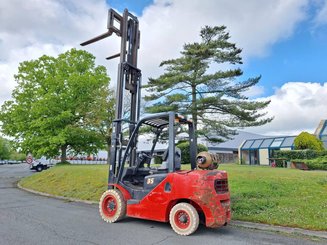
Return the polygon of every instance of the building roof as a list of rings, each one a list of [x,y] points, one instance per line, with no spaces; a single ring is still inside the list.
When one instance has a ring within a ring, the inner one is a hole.
[[[244,142],[241,146],[241,149],[244,150],[266,149],[281,148],[293,148],[294,146],[294,140],[297,136],[278,136],[274,137],[270,137],[253,139],[249,139]]]
[[[226,152],[234,151],[238,151],[238,149],[243,142],[249,139],[270,137],[257,134],[247,132],[243,131],[237,131],[237,135],[234,135],[233,138],[222,143],[206,143],[207,146],[209,151]]]

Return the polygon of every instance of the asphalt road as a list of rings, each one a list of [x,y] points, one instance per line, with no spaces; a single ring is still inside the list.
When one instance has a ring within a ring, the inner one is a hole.
[[[108,224],[102,221],[99,215],[97,206],[81,203],[71,202],[40,196],[26,192],[17,188],[16,184],[19,178],[33,173],[28,168],[27,164],[21,164],[19,165],[0,165],[0,244],[4,245],[8,244],[12,245],[21,244],[97,244],[170,244],[204,245],[215,244],[326,244],[326,240],[312,240],[308,238],[302,237],[287,236],[282,234],[241,228],[229,226],[218,229],[208,229],[201,225],[197,232],[191,236],[187,237],[179,236],[173,232],[169,224],[135,219],[127,218],[118,223],[112,224]]]

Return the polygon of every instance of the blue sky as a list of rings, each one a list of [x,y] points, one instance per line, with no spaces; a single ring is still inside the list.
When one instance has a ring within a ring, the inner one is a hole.
[[[107,3],[114,8],[121,12],[123,12],[126,7],[129,11],[132,11],[138,15],[139,16],[141,15],[144,8],[149,5],[153,3],[153,0],[107,0]]]
[[[119,51],[119,38],[114,36],[92,45],[81,47],[80,43],[106,31],[107,12],[110,6],[122,13],[125,7],[138,16],[141,32],[141,46],[139,52],[139,66],[142,70],[144,83],[151,77],[158,77],[164,71],[159,67],[160,61],[178,57],[184,43],[198,41],[200,28],[206,25],[225,25],[230,33],[232,42],[242,49],[244,79],[262,75],[261,82],[246,94],[252,99],[272,100],[266,112],[276,118],[268,125],[247,130],[257,133],[269,135],[293,135],[303,131],[313,132],[320,120],[327,118],[327,71],[326,67],[327,47],[327,0],[248,0],[244,1],[236,0],[94,0],[44,0],[40,1],[28,0],[0,1],[0,104],[9,99],[12,91],[17,84],[13,77],[20,62],[37,58],[44,54],[55,56],[72,48],[84,49],[95,55],[97,64],[106,65],[112,86],[116,84],[117,60],[107,62],[104,58]]]
[[[287,81],[306,82],[317,82],[322,83],[327,82],[327,71],[326,67],[327,47],[327,28],[320,28],[313,30],[313,24],[310,24],[310,19],[296,28],[295,32],[292,36],[273,45],[266,57],[250,58],[244,65],[243,71],[245,75],[251,76],[262,75],[261,83],[265,88],[265,95],[271,95],[274,87],[279,87]]]
[[[318,10],[316,8],[322,5],[319,1],[307,6],[307,19],[303,21],[295,28],[294,32],[291,36],[281,40],[272,45],[264,57],[251,57],[247,59],[242,67],[244,74],[244,79],[261,75],[260,85],[264,87],[264,92],[259,96],[268,96],[273,94],[275,88],[283,85],[286,81],[309,82],[315,82],[322,83],[327,82],[327,70],[326,66],[327,60],[327,27],[314,28],[314,17]],[[108,4],[121,12],[126,8],[140,16],[142,15],[142,10],[154,2],[152,0],[107,0]],[[186,43],[193,40],[185,40]]]

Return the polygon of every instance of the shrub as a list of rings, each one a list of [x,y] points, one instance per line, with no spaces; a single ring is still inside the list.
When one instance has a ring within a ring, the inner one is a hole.
[[[284,161],[279,159],[278,159],[276,161],[275,159],[276,167],[284,167]]]
[[[296,150],[302,150],[309,149],[313,150],[320,151],[324,150],[324,147],[322,141],[318,139],[313,135],[306,132],[302,132],[296,137],[294,141],[294,145]]]
[[[322,151],[306,150],[296,150],[292,151],[275,151],[274,153],[274,157],[279,158],[283,158],[287,160],[288,161],[299,162],[303,162],[307,165],[310,170],[327,170],[327,150]]]
[[[162,160],[162,156],[154,156],[154,164],[158,164],[158,165],[162,164],[163,158]]]
[[[62,162],[58,162],[56,165],[62,166],[60,165],[68,165],[72,164],[68,161],[60,161]]]
[[[22,161],[24,161],[26,158],[26,154],[17,152],[13,151],[15,152],[11,152],[10,157],[11,160]]]
[[[316,158],[320,156],[327,156],[327,152],[326,150],[322,151],[308,150],[284,150],[274,151],[274,156],[272,157],[279,158],[284,158],[288,160],[301,159],[312,159]]]
[[[321,156],[323,157],[319,157],[314,159],[304,161],[306,165],[307,165],[310,170],[327,170],[327,157],[325,156]]]
[[[238,161],[238,164],[245,165],[246,163],[246,161],[244,157],[243,158],[242,157],[240,161]]]
[[[176,147],[180,148],[181,152],[181,164],[189,164],[190,162],[190,147],[189,142],[184,142],[177,144]],[[201,144],[198,144],[197,147],[197,152],[206,151],[208,151],[207,147]]]

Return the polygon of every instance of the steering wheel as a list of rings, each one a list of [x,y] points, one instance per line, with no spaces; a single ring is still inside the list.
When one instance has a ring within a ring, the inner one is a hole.
[[[143,151],[139,153],[138,157],[140,161],[140,162],[139,166],[142,167],[144,167],[142,166],[146,163],[148,166],[149,167],[151,160],[152,159],[150,155],[148,154],[150,153],[144,152]]]

